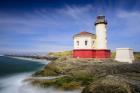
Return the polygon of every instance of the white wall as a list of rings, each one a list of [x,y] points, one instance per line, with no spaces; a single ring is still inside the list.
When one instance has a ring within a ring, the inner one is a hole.
[[[104,24],[97,24],[96,27],[96,43],[95,48],[98,49],[107,49],[107,32],[106,25]]]
[[[95,38],[92,37],[94,36],[77,36],[75,37],[74,38],[74,49],[93,49],[93,47],[95,42]],[[86,41],[88,42],[86,46],[85,44],[85,40]],[[79,45],[78,46],[77,41],[79,41]],[[94,40],[94,43],[93,42]]]
[[[129,48],[117,48],[116,51],[116,55],[115,60],[122,62],[127,62],[132,63],[134,60],[133,50]]]

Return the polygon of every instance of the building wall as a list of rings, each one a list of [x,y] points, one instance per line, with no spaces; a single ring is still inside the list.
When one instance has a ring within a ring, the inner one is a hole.
[[[117,48],[116,51],[116,55],[115,60],[122,62],[127,62],[132,63],[134,60],[133,50],[129,48]]]
[[[110,58],[111,56],[111,51],[110,50],[106,50],[102,49],[104,50],[100,49],[102,50],[96,50],[96,58]]]
[[[96,43],[95,48],[98,49],[107,49],[107,32],[106,25],[104,24],[97,24],[96,27]]]
[[[88,36],[78,36],[74,37],[74,49],[93,49],[94,48],[95,38],[92,36],[86,35]],[[85,41],[87,41],[87,45],[85,45]],[[79,41],[79,45],[78,43]]]
[[[77,50],[73,50],[73,57],[76,58],[110,58],[111,57],[111,53],[110,50],[102,50],[88,49],[75,49]]]
[[[80,49],[78,50],[73,50],[73,57],[76,58],[95,58],[95,52],[96,54],[95,50],[89,49],[84,50],[86,49]]]

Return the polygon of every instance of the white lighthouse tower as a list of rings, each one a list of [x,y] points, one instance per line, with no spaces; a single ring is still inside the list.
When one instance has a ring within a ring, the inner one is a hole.
[[[74,36],[74,44],[73,57],[76,58],[110,58],[111,56],[111,52],[108,48],[107,50],[107,27],[106,29],[107,25],[107,21],[105,20],[105,16],[97,16],[96,23],[95,21],[96,34],[91,33],[87,32],[81,32],[75,35]]]
[[[105,16],[97,16],[96,23],[95,21],[96,33],[96,42],[95,49],[107,49],[107,27],[106,29],[107,25],[107,21],[105,20]]]

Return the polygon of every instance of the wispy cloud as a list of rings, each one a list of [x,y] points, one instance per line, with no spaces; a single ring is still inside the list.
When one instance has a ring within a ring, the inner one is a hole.
[[[30,12],[26,12],[26,11],[19,13],[14,13],[0,12],[0,42],[0,52],[31,52],[41,52],[56,51],[69,50],[73,48],[73,35],[79,32],[84,30],[88,31],[93,32],[95,33],[95,29],[94,25],[95,19],[97,15],[96,7],[92,6],[93,5],[79,6],[70,6],[66,5],[65,7],[54,9],[49,9],[45,8],[41,9],[36,9]],[[109,46],[112,50],[118,47],[131,47],[135,49],[136,50],[140,50],[140,46],[138,45],[134,45],[134,43],[140,43],[138,40],[139,39],[140,31],[139,25],[140,23],[140,13],[137,11],[128,12],[124,10],[119,10],[113,11],[114,13],[113,12],[108,10],[107,14],[104,14],[107,16],[108,20],[109,31],[108,32]]]
[[[93,20],[91,20],[92,14],[90,13],[93,8],[91,5],[86,5],[88,6],[81,7],[71,6],[67,6],[64,8],[56,9],[52,10],[46,9],[41,9],[35,10],[30,13],[26,12],[21,14],[13,14],[1,13],[0,16],[0,31],[2,34],[0,35],[1,41],[1,42],[5,42],[0,44],[1,46],[1,50],[3,50],[7,51],[7,49],[4,48],[7,47],[9,52],[10,51],[16,50],[16,46],[17,47],[17,51],[16,52],[20,50],[18,49],[22,49],[22,51],[47,51],[45,52],[52,51],[56,51],[63,50],[72,49],[73,43],[72,38],[73,34],[80,32],[82,30],[88,30],[92,31],[92,24]],[[33,47],[32,48],[32,49],[29,48]],[[22,41],[22,46],[21,44]],[[10,46],[15,46],[13,47]],[[22,48],[25,47],[24,49]]]
[[[139,42],[140,38],[140,26],[139,28],[140,20],[140,12],[136,11],[129,11],[121,10],[117,10],[116,13],[116,17],[113,19],[114,23],[110,26],[114,27],[110,30],[112,30],[110,36],[111,41],[109,42],[111,43],[110,46],[115,49],[117,47],[128,47],[132,48],[136,51],[140,51],[140,44],[139,46],[140,40]]]
[[[123,28],[122,34],[124,34],[124,36],[128,36],[131,37],[140,35],[140,26],[139,28],[140,20],[140,12],[136,11],[120,11],[118,14],[118,19],[119,17],[122,22],[124,27]]]

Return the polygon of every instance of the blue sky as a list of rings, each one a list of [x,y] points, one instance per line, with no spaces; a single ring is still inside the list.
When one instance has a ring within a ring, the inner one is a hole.
[[[111,50],[115,50],[115,48],[122,47],[128,47],[132,48],[136,51],[140,51],[140,1],[138,0],[0,0],[0,54],[11,53],[31,53],[40,54],[38,53],[44,54],[51,51],[55,51],[72,50],[73,48],[73,35],[82,31],[87,31],[95,33],[95,28],[94,23],[97,15],[101,14],[106,16],[108,23],[108,46]]]

